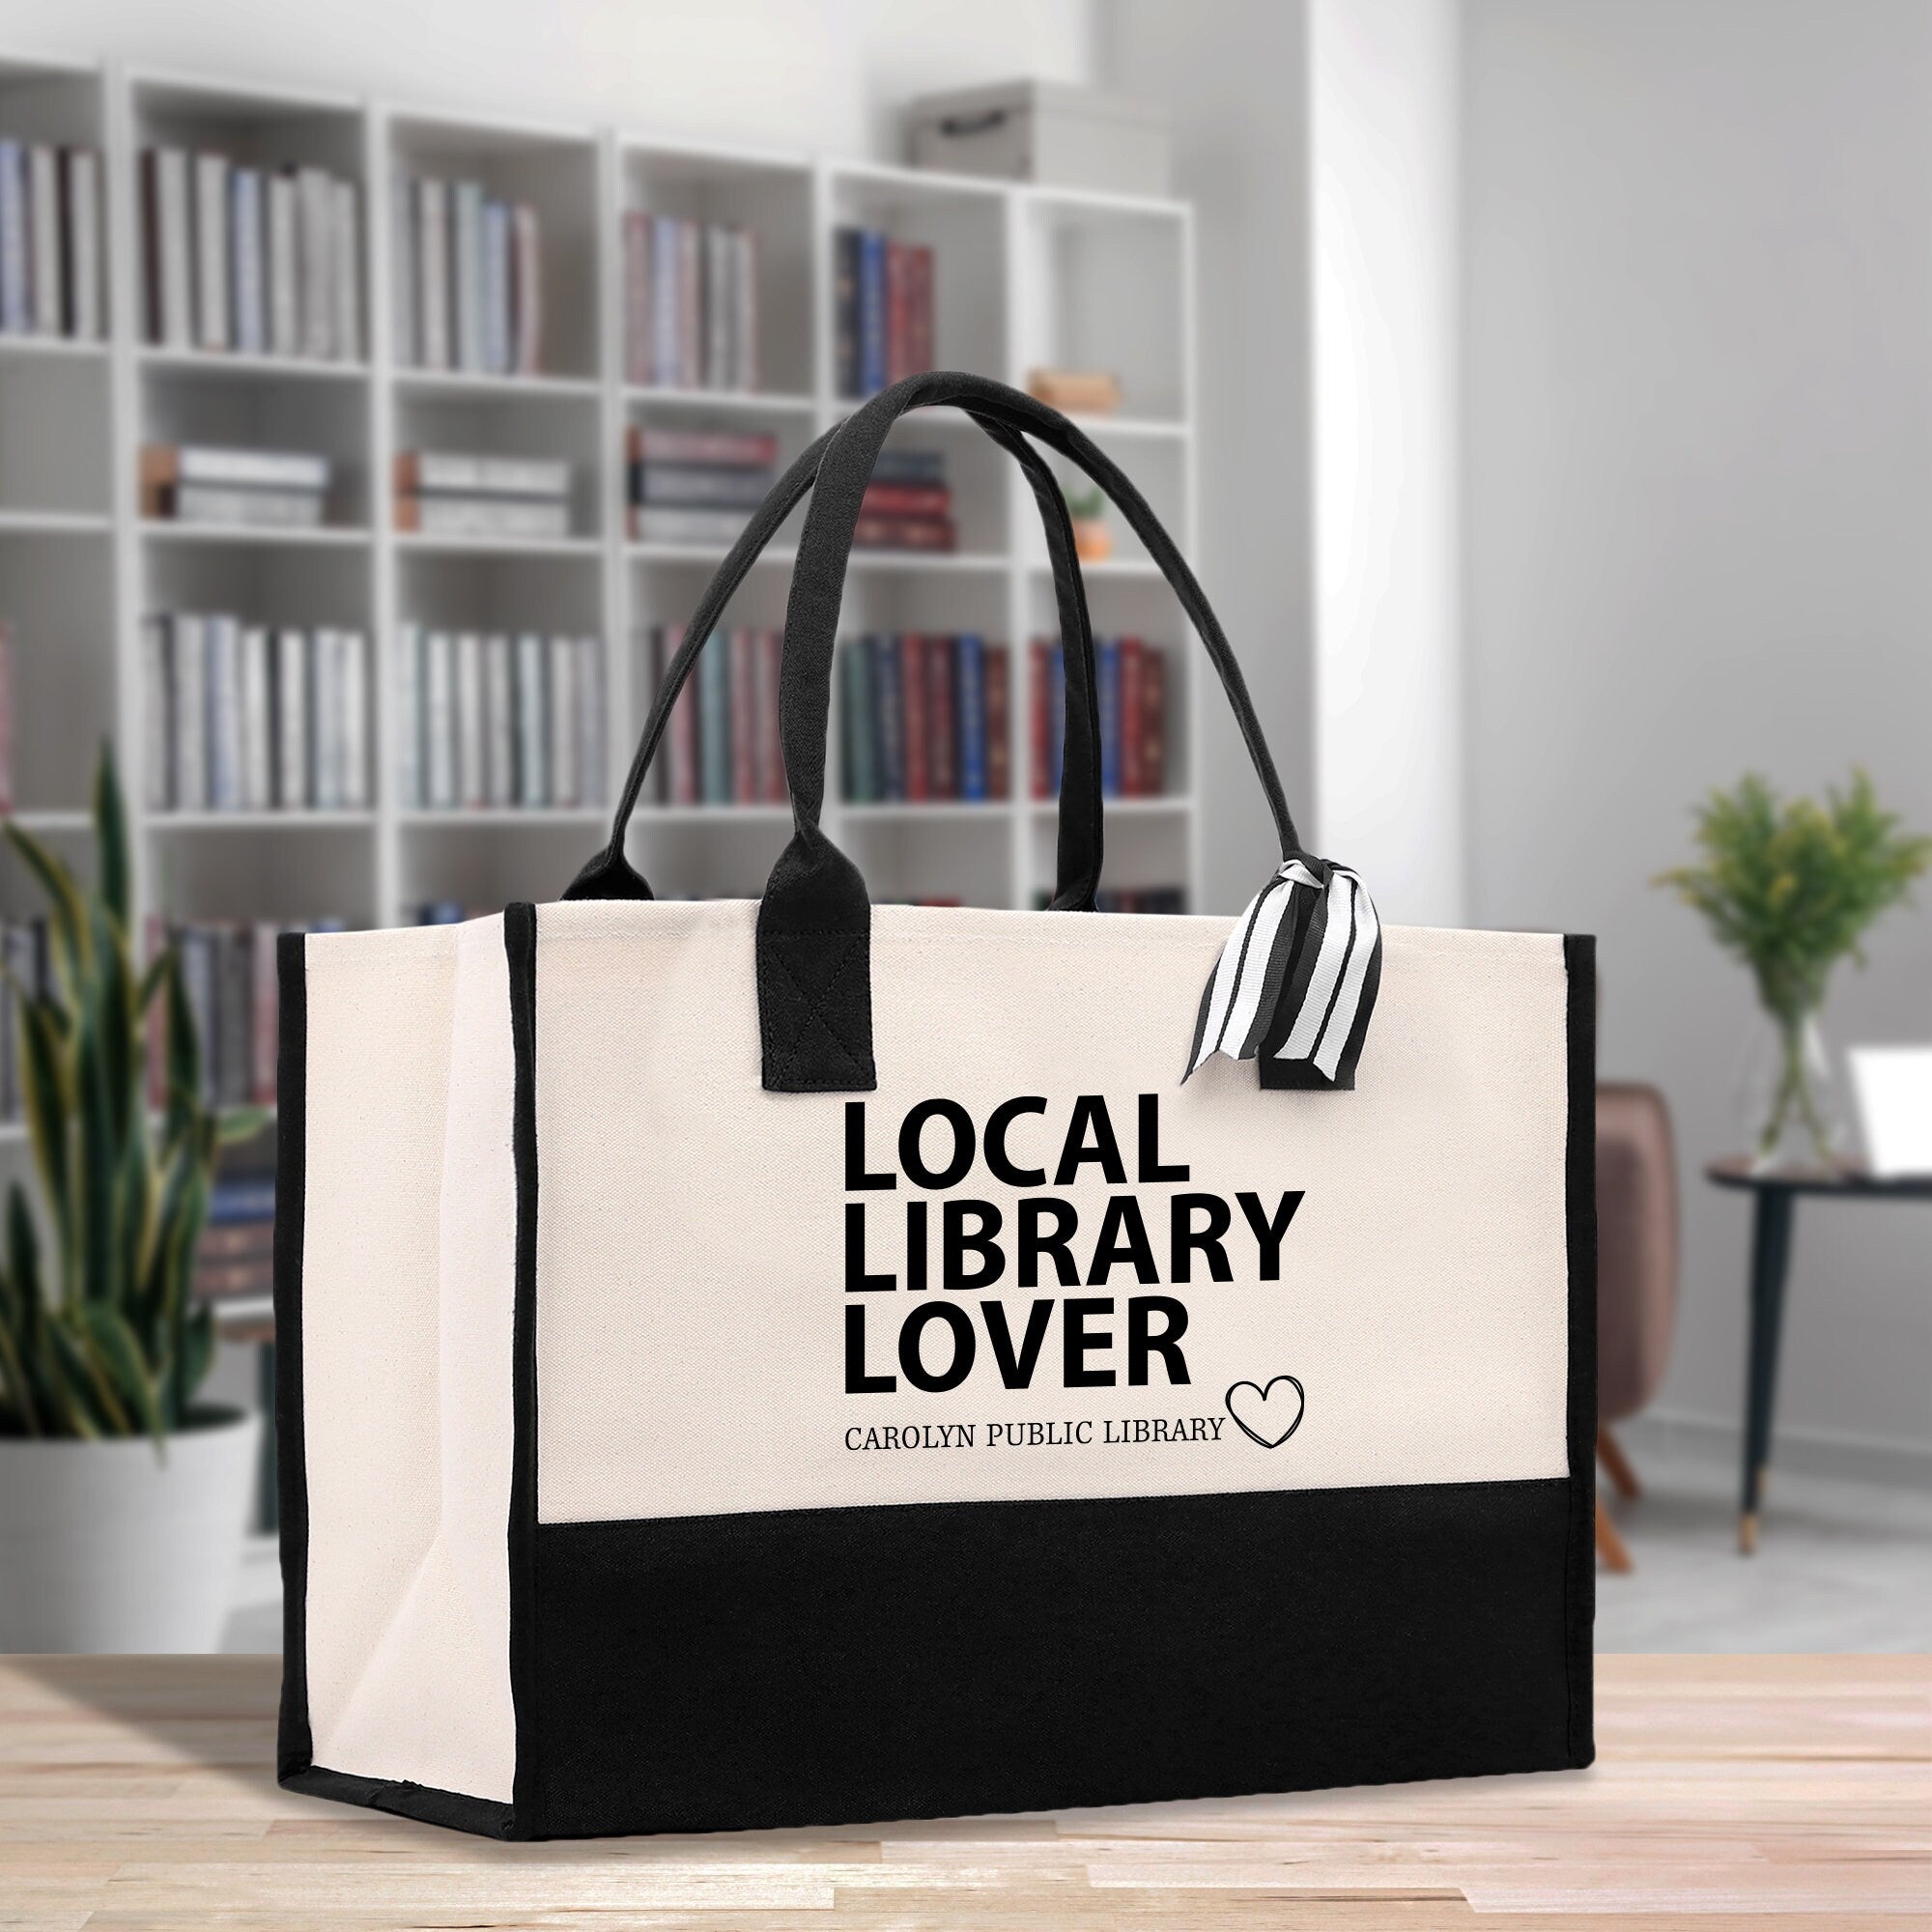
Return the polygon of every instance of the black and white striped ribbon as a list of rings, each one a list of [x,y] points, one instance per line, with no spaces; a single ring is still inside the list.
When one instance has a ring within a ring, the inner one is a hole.
[[[1279,1084],[1350,1090],[1379,983],[1382,935],[1375,908],[1360,879],[1347,867],[1299,855],[1286,861],[1237,920],[1202,999],[1186,1079],[1217,1052],[1236,1061],[1264,1056],[1289,1077]]]

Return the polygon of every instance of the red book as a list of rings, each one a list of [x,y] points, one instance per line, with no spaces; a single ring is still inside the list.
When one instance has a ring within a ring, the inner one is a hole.
[[[1140,639],[1126,637],[1121,640],[1121,697],[1122,796],[1138,797],[1146,794],[1142,764],[1145,736],[1144,692],[1144,647]]]
[[[934,304],[934,254],[931,247],[922,245],[909,248],[907,270],[907,352],[908,373],[923,373],[935,367]]]
[[[896,383],[915,370],[908,356],[911,343],[909,270],[911,250],[899,242],[888,242],[886,248],[886,371],[888,384]]]
[[[733,802],[742,805],[756,804],[760,795],[760,776],[757,768],[758,731],[756,716],[758,632],[738,627],[729,634],[730,770]]]
[[[958,751],[956,716],[956,652],[954,640],[950,635],[927,639],[926,656],[928,752],[931,797],[941,800],[955,800],[959,796]]]
[[[676,805],[695,805],[700,796],[697,700],[697,681],[695,676],[688,678],[675,702],[668,724],[664,776],[664,800]],[[659,632],[658,676],[660,687],[684,639],[683,626],[665,626]]]
[[[928,640],[919,634],[904,634],[900,639],[905,773],[905,796],[908,801],[923,801],[931,798],[930,718],[926,665]]]
[[[862,500],[862,515],[897,518],[948,518],[952,507],[951,490],[945,485],[884,484],[874,482],[867,485]]]
[[[755,700],[752,706],[752,737],[757,751],[757,795],[768,806],[783,806],[784,797],[784,751],[779,742],[779,661],[784,652],[784,632],[762,630],[757,635],[757,677],[755,681]]]
[[[861,514],[854,528],[854,544],[858,547],[951,553],[956,546],[956,532],[951,518],[924,516],[912,517]]]
[[[251,1101],[260,1107],[275,1104],[279,1034],[278,1021],[278,978],[276,949],[279,929],[274,922],[256,922],[250,934],[252,980],[251,1074]]]
[[[1029,716],[1030,737],[1029,754],[1031,795],[1036,799],[1050,798],[1049,779],[1051,768],[1049,738],[1050,728],[1050,686],[1052,646],[1044,640],[1037,639],[1031,643],[1029,657]]]
[[[1141,649],[1142,724],[1139,767],[1144,796],[1162,796],[1166,787],[1165,741],[1166,737],[1166,685],[1164,653],[1155,647]]]
[[[983,652],[987,788],[991,799],[1007,799],[1010,794],[1010,683],[1009,653],[1005,645],[987,645]]]

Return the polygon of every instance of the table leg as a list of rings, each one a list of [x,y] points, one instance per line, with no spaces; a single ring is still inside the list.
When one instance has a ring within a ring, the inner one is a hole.
[[[1768,1186],[1757,1189],[1750,1267],[1749,1333],[1739,1543],[1742,1553],[1754,1553],[1758,1533],[1758,1516],[1765,1474],[1769,1463],[1777,1363],[1796,1195],[1791,1189]]]

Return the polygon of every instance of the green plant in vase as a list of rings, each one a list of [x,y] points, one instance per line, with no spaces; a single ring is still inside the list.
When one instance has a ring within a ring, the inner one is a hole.
[[[1897,816],[1880,808],[1867,774],[1860,770],[1845,790],[1829,789],[1822,805],[1808,798],[1784,800],[1757,774],[1747,775],[1731,791],[1714,791],[1694,812],[1699,862],[1663,872],[1657,881],[1705,917],[1719,945],[1747,964],[1776,1042],[1761,1120],[1755,1123],[1755,1157],[1767,1165],[1793,1137],[1823,1166],[1834,1159],[1832,1129],[1821,1104],[1815,1025],[1833,965],[1848,954],[1862,963],[1861,942],[1867,928],[1932,865],[1932,838],[1903,831]]]
[[[19,1180],[9,1189],[0,1272],[0,1436],[98,1439],[148,1435],[158,1445],[195,1421],[192,1403],[214,1356],[212,1310],[191,1300],[192,1268],[220,1145],[260,1131],[262,1115],[242,1110],[219,1114],[204,1100],[199,1038],[174,948],[137,971],[131,947],[128,821],[111,750],[103,750],[94,794],[98,883],[85,886],[58,855],[9,819],[4,836],[48,900],[49,984],[39,992],[7,974],[6,996],[13,999],[26,1120],[42,1200],[38,1218]],[[165,1030],[166,1101],[154,1119],[147,1108],[148,1032],[157,1018]]]

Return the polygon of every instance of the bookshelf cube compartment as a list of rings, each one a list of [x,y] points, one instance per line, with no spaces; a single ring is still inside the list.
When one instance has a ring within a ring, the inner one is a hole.
[[[805,396],[812,389],[812,177],[810,165],[626,141],[619,150],[621,214],[642,213],[748,233],[753,238],[749,383],[734,333],[727,334],[714,356],[702,354],[702,334],[708,321],[701,257],[696,287],[685,303],[687,332],[695,323],[701,339],[684,341],[685,355],[675,354],[680,331],[672,323],[682,279],[691,260],[671,278],[662,275],[667,254],[658,252],[645,270],[641,292],[659,327],[641,327],[633,313],[635,282],[628,271],[630,242],[619,235],[622,366],[632,385],[686,387],[695,361],[700,387],[732,387]],[[735,289],[732,270],[710,286]]]
[[[1014,904],[1009,814],[995,807],[903,807],[841,808],[834,837],[861,870],[873,904],[911,902],[1003,907]]]
[[[381,923],[376,883],[376,843],[373,826],[348,818],[308,823],[291,819],[270,826],[250,818],[228,823],[220,814],[171,823],[164,816],[150,820],[151,906],[171,918],[217,921],[269,921],[294,923],[332,918],[355,928]]]
[[[1110,437],[1103,423],[1086,425],[1095,440],[1126,471],[1169,536],[1186,554],[1190,522],[1186,487],[1186,451],[1181,442],[1172,438]],[[1101,563],[1082,565],[1084,574],[1094,582],[1140,574],[1159,585],[1162,582],[1142,540],[1117,507],[1102,497],[1099,517],[1111,540],[1111,556]],[[1072,503],[1098,494],[1081,469],[1051,454],[1047,460]],[[1038,519],[1028,513],[1027,554],[1037,572],[1045,574],[1048,561]]]
[[[859,393],[838,381],[840,333],[842,305],[854,300],[857,291],[840,292],[836,229],[846,226],[881,232],[892,241],[933,249],[932,351],[928,366],[998,376],[1008,367],[1007,198],[995,185],[948,177],[923,177],[900,170],[841,163],[831,170],[832,228],[825,240],[823,341],[829,392],[850,401]]]
[[[950,408],[912,412],[892,426],[879,465],[888,476],[875,478],[874,487],[882,492],[896,488],[890,480],[890,462],[895,452],[924,452],[941,462],[956,538],[952,552],[861,545],[853,554],[863,560],[937,557],[980,558],[995,564],[1003,560],[1009,548],[1010,494],[1017,489],[1031,511],[1032,495],[1012,458],[991,441],[971,418]]]
[[[405,825],[400,859],[400,923],[419,923],[424,906],[461,907],[467,917],[497,913],[512,901],[554,902],[609,836],[600,814],[559,813],[550,822],[526,813],[520,821],[486,812],[458,812],[438,820],[414,820]]]
[[[398,456],[423,452],[463,457],[531,459],[568,465],[566,536],[594,537],[601,534],[603,520],[602,413],[595,394],[547,396],[544,408],[530,408],[526,398],[505,396],[498,390],[406,388],[396,398],[393,445]],[[395,527],[398,492],[393,476],[382,496],[382,514]],[[503,548],[515,548],[517,537],[501,538]],[[487,532],[475,533],[485,544],[495,541]]]
[[[206,368],[183,359],[148,358],[142,363],[140,388],[142,444],[322,455],[329,464],[329,481],[324,506],[325,527],[361,531],[369,526],[375,510],[365,387],[287,378],[261,367]]]
[[[240,543],[221,536],[205,541],[184,541],[151,531],[147,539],[142,611],[229,612],[250,623],[304,627],[335,626],[370,632],[374,624],[368,554],[365,546],[276,542],[271,535]]]
[[[88,806],[99,745],[112,733],[115,711],[112,642],[115,626],[111,543],[106,533],[49,533],[0,527],[0,620],[10,639],[14,804],[22,811],[82,810]]]
[[[771,869],[793,833],[789,808],[662,807],[640,810],[627,846],[628,856],[661,899],[710,898],[759,898],[763,894]]]
[[[367,362],[370,342],[369,278],[371,215],[364,161],[364,113],[353,99],[278,94],[162,76],[137,77],[130,87],[137,292],[136,335],[145,342],[213,355],[246,353],[352,365]],[[278,188],[275,178],[315,170],[349,187],[354,233],[346,235],[340,204],[305,202],[305,185]],[[260,176],[250,223],[257,254],[241,247],[235,173]],[[242,323],[239,294],[252,259],[262,292],[261,322],[252,340]],[[326,284],[306,282],[308,259],[348,241],[353,269],[331,268]],[[294,269],[286,285],[285,325],[275,321],[277,233],[286,233]],[[176,190],[141,159],[150,151],[179,151],[187,157]],[[196,156],[218,156],[232,172],[224,179],[199,178]],[[185,311],[176,310],[166,292],[170,274],[185,284]],[[278,228],[275,198],[289,192],[286,231]],[[219,230],[205,218],[213,204],[219,204]]]
[[[0,338],[0,516],[43,514],[106,518],[111,509],[110,372],[104,355],[6,354],[6,338]]]
[[[773,405],[752,398],[728,406],[717,398],[651,396],[632,389],[626,407],[627,427],[680,436],[768,437],[777,449],[770,475],[775,483],[817,435],[816,413],[810,406]],[[719,509],[717,533],[696,541],[658,537],[633,541],[635,554],[676,561],[713,557],[720,562],[757,506],[741,503]],[[788,566],[810,499],[809,495],[768,543],[765,557]],[[628,507],[631,484],[627,463],[623,493]]]
[[[96,316],[94,327],[76,329],[63,300],[60,315],[44,317],[30,312],[27,329],[0,336],[0,346],[29,343],[56,348],[100,344],[109,334],[109,239],[104,154],[104,90],[99,69],[54,59],[0,56],[0,139],[54,149],[92,150],[97,187],[91,203],[93,219],[82,234],[93,234],[93,270],[87,294]],[[64,254],[71,244],[71,228],[64,213],[58,217]],[[31,242],[27,262],[30,284],[32,276]],[[33,191],[30,169],[28,187],[30,203]]]
[[[1189,412],[1186,376],[1188,243],[1185,211],[1180,206],[1037,191],[1024,198],[1020,218],[1029,301],[1019,319],[1020,365],[1014,380],[1024,383],[1027,371],[1038,366],[1111,373],[1120,381],[1123,417],[1178,422]]]
[[[497,555],[483,552],[473,554],[407,550],[399,558],[399,594],[402,618],[435,628],[484,631],[526,631],[582,636],[604,635],[602,562],[600,555]]]
[[[399,369],[423,366],[412,342],[403,342],[398,325],[404,316],[401,267],[415,261],[413,213],[406,231],[398,219],[409,181],[479,184],[488,198],[531,207],[538,224],[539,342],[535,367],[541,374],[592,380],[600,373],[601,233],[598,145],[592,136],[565,130],[473,124],[434,116],[402,115],[389,122],[390,196],[383,216],[391,285],[389,327],[393,358]],[[461,333],[454,212],[449,247],[452,345],[460,347]],[[454,370],[468,366],[459,352],[449,362]]]

